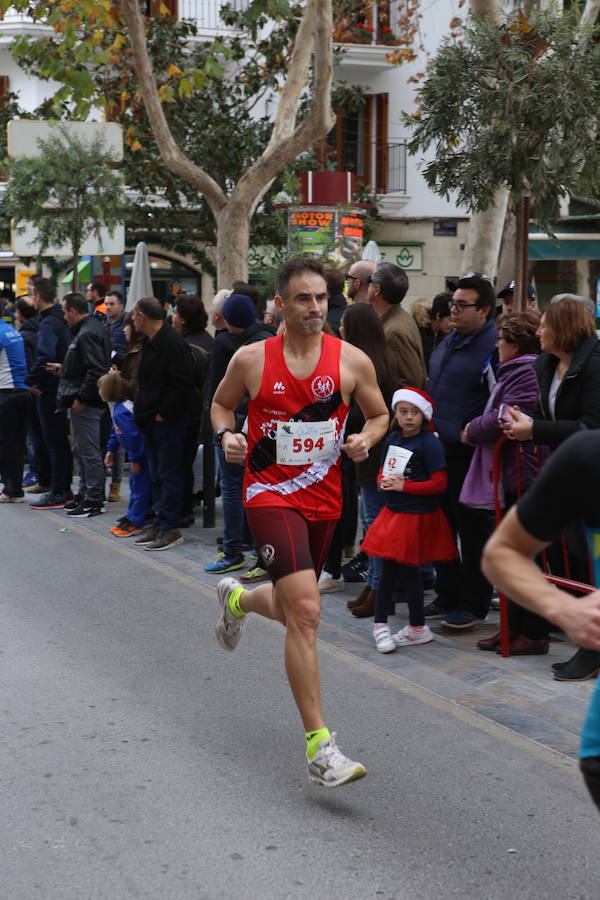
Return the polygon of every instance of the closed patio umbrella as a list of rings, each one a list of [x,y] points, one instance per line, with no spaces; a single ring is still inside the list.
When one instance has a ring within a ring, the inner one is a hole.
[[[132,309],[140,298],[153,296],[153,290],[148,250],[147,245],[141,241],[136,246],[131,275],[131,279],[127,294],[126,308],[128,311]]]

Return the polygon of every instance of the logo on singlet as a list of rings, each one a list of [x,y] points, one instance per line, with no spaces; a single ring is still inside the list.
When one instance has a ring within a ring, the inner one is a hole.
[[[273,546],[269,544],[264,544],[260,549],[260,553],[264,561],[266,566],[271,565],[275,557],[275,550]]]
[[[285,386],[282,382],[278,381],[276,381],[273,386],[273,393],[276,394],[281,394],[285,393]]]
[[[333,378],[328,375],[319,375],[314,378],[311,385],[311,389],[314,396],[317,401],[324,401],[329,399],[334,394],[335,386]]]

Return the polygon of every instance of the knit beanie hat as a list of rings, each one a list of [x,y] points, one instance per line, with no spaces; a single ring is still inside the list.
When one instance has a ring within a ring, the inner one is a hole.
[[[392,410],[395,410],[396,406],[399,402],[406,402],[415,406],[420,410],[427,421],[431,421],[433,414],[433,401],[426,392],[413,387],[408,387],[397,390],[393,395],[392,400]]]
[[[248,296],[241,294],[231,294],[225,302],[222,309],[222,315],[226,322],[233,327],[245,329],[256,323],[256,309],[253,302]]]

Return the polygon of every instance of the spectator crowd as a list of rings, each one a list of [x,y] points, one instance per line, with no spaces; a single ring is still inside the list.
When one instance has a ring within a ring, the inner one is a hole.
[[[514,282],[496,293],[490,280],[475,272],[459,279],[450,291],[414,303],[410,313],[402,306],[409,287],[406,272],[392,263],[354,262],[345,274],[335,269],[323,269],[329,301],[326,331],[368,353],[391,415],[390,432],[363,463],[342,459],[343,515],[337,524],[319,584],[321,594],[343,590],[345,581],[363,581],[363,592],[347,604],[355,618],[373,618],[374,648],[383,653],[433,640],[429,624],[436,619],[449,631],[475,628],[486,619],[495,591],[481,570],[482,549],[494,529],[493,446],[506,434],[500,464],[500,498],[504,511],[513,506],[555,449],[577,431],[600,428],[600,349],[591,301],[572,295],[559,295],[540,313],[531,287],[526,311],[513,312]],[[242,347],[271,338],[285,328],[279,304],[269,300],[261,316],[256,289],[240,281],[213,296],[209,318],[201,298],[174,289],[166,309],[155,297],[142,298],[126,313],[122,295],[94,280],[84,293],[68,292],[59,303],[53,281],[37,276],[28,282],[27,294],[3,307],[0,328],[0,503],[29,502],[34,511],[63,508],[68,518],[96,517],[121,496],[122,475],[129,466],[128,512],[109,527],[114,538],[130,538],[148,551],[164,551],[183,543],[182,530],[194,524],[198,495],[193,472],[199,448],[217,457],[224,526],[221,548],[205,571],[218,575],[244,569],[243,582],[267,579],[267,562],[246,558],[254,546],[242,504],[243,465],[228,462],[210,427],[210,404],[234,354]],[[552,626],[538,615],[510,603],[510,653],[546,654]],[[547,554],[552,574],[589,582],[584,536],[573,529],[567,538],[567,549],[551,546]],[[593,677],[600,671],[600,653],[582,649],[569,661],[555,664],[554,677],[567,681]],[[408,603],[409,624],[392,636],[387,618],[400,600]],[[348,418],[348,434],[361,430],[361,410],[353,405]],[[237,431],[246,428],[247,401],[244,397],[235,411]],[[499,651],[500,633],[477,642],[482,651]],[[435,598],[425,605],[424,590],[434,587]]]

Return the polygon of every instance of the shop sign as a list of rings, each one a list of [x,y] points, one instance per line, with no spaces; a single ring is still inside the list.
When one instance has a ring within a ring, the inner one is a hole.
[[[393,263],[406,270],[417,271],[423,269],[423,244],[409,243],[403,244],[395,244],[391,245],[379,244],[379,248],[382,256],[382,261]]]
[[[330,258],[341,263],[359,255],[364,237],[364,220],[359,212],[352,210],[340,210],[333,207],[295,207],[290,209],[288,214],[289,234],[289,250],[292,252]]]

